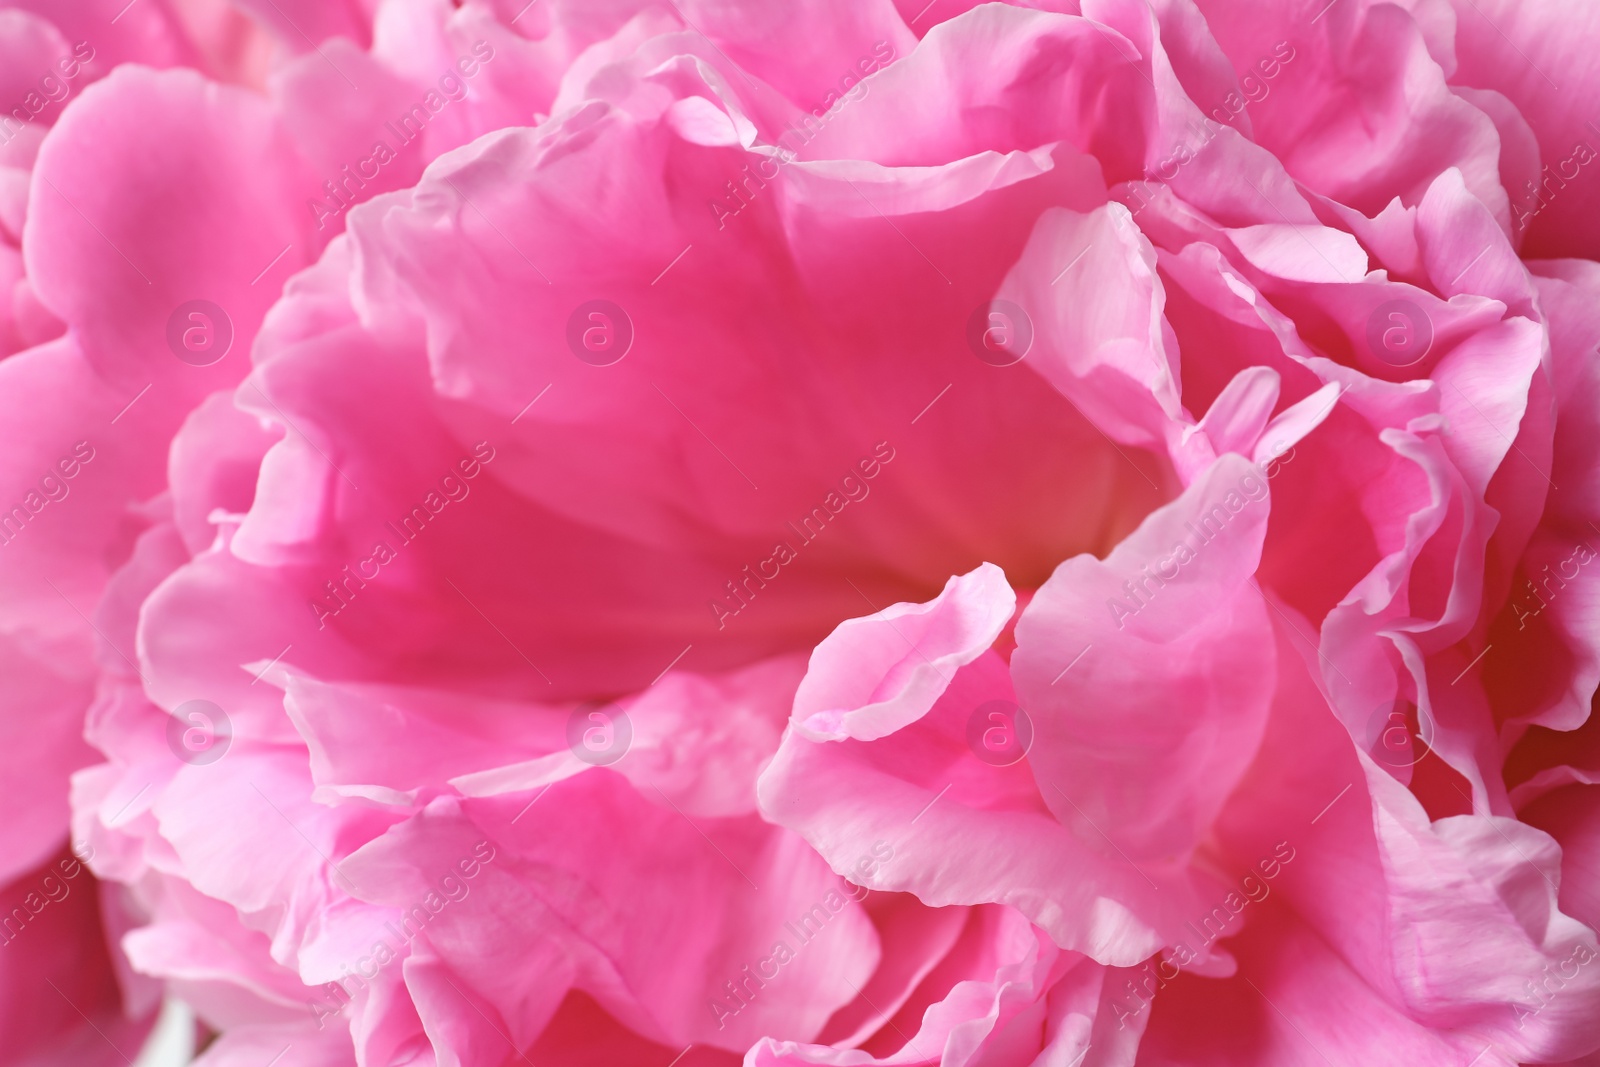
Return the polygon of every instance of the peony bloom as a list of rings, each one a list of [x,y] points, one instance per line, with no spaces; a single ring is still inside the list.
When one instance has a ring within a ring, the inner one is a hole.
[[[43,962],[5,971],[5,1012],[39,1031],[16,1063],[79,1062],[80,1022],[115,1018],[134,1042],[159,992],[191,1005],[208,1032],[207,1067],[582,1064],[1041,1065],[1582,1064],[1600,1055],[1600,747],[1589,714],[1600,676],[1600,386],[1595,164],[1600,132],[1582,112],[1600,21],[1567,3],[1146,0],[973,4],[947,0],[384,0],[142,3],[100,28],[88,6],[0,11],[0,38],[27,118],[0,152],[0,491],[0,652],[11,665],[2,780],[27,792],[8,895],[79,855],[94,872],[31,943]],[[82,1020],[35,1013],[28,980],[76,953]]]
[[[106,896],[79,858],[64,848],[41,865],[12,879],[0,893],[0,1016],[7,1038],[5,1064],[62,1064],[109,1065],[128,1062],[149,1029],[152,1008],[160,993],[157,983],[132,973],[115,949],[115,936],[126,930],[134,918],[120,911],[116,896]]]
[[[192,69],[235,83],[252,79],[260,35],[230,10],[146,2],[113,18],[98,4],[53,0],[49,3],[0,3],[0,281],[0,431],[6,458],[0,469],[5,511],[0,518],[0,656],[7,682],[0,719],[0,781],[24,799],[0,835],[0,1031],[7,1036],[0,1060],[6,1064],[125,1063],[138,1049],[161,991],[158,983],[129,969],[116,944],[122,932],[144,920],[84,870],[93,850],[68,851],[70,774],[99,760],[83,736],[110,648],[98,646],[94,618],[103,608],[108,578],[126,556],[130,507],[160,490],[168,430],[194,400],[161,399],[136,413],[124,408],[136,392],[116,370],[130,360],[77,310],[109,295],[96,285],[94,260],[111,251],[59,229],[84,225],[89,210],[112,232],[142,211],[139,196],[127,183],[108,190],[105,173],[73,163],[63,172],[50,161],[67,113],[122,64]]]

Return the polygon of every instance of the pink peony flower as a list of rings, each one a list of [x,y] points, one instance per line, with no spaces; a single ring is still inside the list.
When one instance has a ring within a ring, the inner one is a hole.
[[[14,878],[0,893],[0,1014],[7,1037],[4,1062],[8,1064],[75,1064],[106,1065],[128,1062],[129,1054],[137,1051],[151,1022],[150,1009],[160,994],[157,984],[131,972],[116,954],[113,935],[126,931],[132,918],[118,908],[115,897],[101,897],[101,888],[78,857],[64,848],[41,865]]]
[[[77,3],[0,9],[1,86],[23,109],[0,151],[0,652],[10,667],[1,780],[27,795],[2,878],[30,926],[27,966],[4,966],[9,1063],[77,1063],[136,1045],[159,994],[190,1004],[210,1035],[208,1067],[562,1064],[1098,1065],[1581,1064],[1600,1056],[1600,756],[1590,710],[1599,680],[1600,324],[1587,60],[1600,24],[1569,4],[1081,0],[1020,4],[866,0],[350,0],[338,3],[142,1],[117,14]],[[99,880],[49,903],[63,864],[71,842]],[[36,988],[59,974],[75,1017]]]

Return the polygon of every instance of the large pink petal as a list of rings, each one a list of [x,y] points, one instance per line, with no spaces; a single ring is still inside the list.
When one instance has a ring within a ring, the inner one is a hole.
[[[1252,581],[1271,509],[1264,472],[1231,453],[1221,459],[1174,503],[1154,513],[1103,562],[1082,555],[1064,563],[1032,600],[1017,626],[1017,650],[1011,663],[1019,699],[1035,720],[1036,742],[1028,758],[1046,805],[1087,847],[1164,866],[1185,865],[1253,755],[1264,725],[1275,673],[1268,604]]]
[[[89,88],[54,128],[35,166],[24,249],[31,281],[42,302],[67,323],[95,368],[131,395],[150,384],[154,406],[185,409],[211,390],[233,384],[243,376],[255,330],[285,276],[307,259],[309,225],[297,205],[311,183],[266,103],[246,91],[217,86],[188,71],[156,72],[130,66]],[[213,302],[231,322],[232,348],[211,366],[190,366],[168,348],[169,319],[194,299]],[[130,118],[135,115],[157,116],[183,135],[152,139]],[[120,176],[114,184],[99,177],[107,166]]]
[[[1600,16],[1591,8],[1573,3],[1519,4],[1502,0],[1452,0],[1457,22],[1456,47],[1459,64],[1451,80],[1458,84],[1499,91],[1516,106],[1536,134],[1543,169],[1526,184],[1508,191],[1526,230],[1524,249],[1531,257],[1594,256],[1600,248],[1600,227],[1594,210],[1600,193],[1584,173],[1593,166],[1600,137],[1591,124],[1592,117],[1584,101],[1592,98],[1597,74],[1587,46],[1600,26]]]
[[[970,738],[988,725],[984,710],[993,700],[1016,704],[1004,661],[989,650],[953,672],[939,669],[932,707],[895,665],[912,659],[880,654],[897,624],[882,616],[864,623],[846,623],[830,638],[803,687],[826,692],[862,692],[864,680],[876,682],[869,695],[897,696],[903,703],[893,718],[869,712],[871,741],[850,738],[811,740],[796,718],[757,787],[765,817],[798,830],[840,873],[857,869],[863,857],[892,855],[858,877],[873,888],[910,892],[929,905],[1000,903],[1011,905],[1047,931],[1056,943],[1120,966],[1138,962],[1160,947],[1159,929],[1176,931],[1176,901],[1191,895],[1181,873],[1156,871],[1169,893],[1163,894],[1146,873],[1122,856],[1101,856],[1099,838],[1091,846],[1057,820],[1024,763],[997,766],[981,759]],[[942,603],[922,607],[921,617],[942,622],[899,637],[913,656],[928,663],[968,659],[988,629],[975,627],[964,634],[949,623],[982,617],[995,606],[994,589],[979,573],[949,583]],[[875,720],[886,718],[901,728],[880,735]],[[868,678],[850,676],[870,665]]]
[[[519,1046],[536,1036],[569,988],[581,988],[642,1035],[669,1045],[691,1041],[739,1051],[766,1030],[815,1035],[832,1011],[852,998],[878,960],[877,935],[836,877],[794,836],[750,820],[692,820],[669,805],[641,796],[609,771],[597,770],[556,785],[543,797],[434,802],[425,813],[367,846],[343,865],[362,886],[361,896],[394,908],[398,917],[438,893],[439,876],[476,857],[465,893],[446,906],[436,900],[422,937],[474,995],[493,1007]],[[653,880],[653,892],[641,896],[635,889],[645,871]],[[626,862],[597,862],[597,850]],[[789,954],[775,963],[776,943]],[[809,910],[822,901],[821,920]]]

